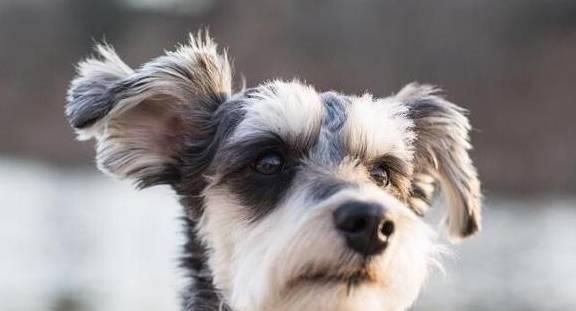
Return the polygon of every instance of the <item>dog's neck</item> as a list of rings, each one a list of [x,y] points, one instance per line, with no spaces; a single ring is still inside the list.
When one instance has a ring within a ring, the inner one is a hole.
[[[184,218],[186,229],[186,242],[184,246],[184,255],[181,260],[181,266],[186,270],[185,272],[190,279],[188,284],[183,293],[182,311],[196,311],[200,310],[213,311],[233,311],[230,307],[224,304],[217,290],[213,284],[213,278],[210,270],[207,264],[207,251],[204,245],[200,242],[195,230],[196,223],[188,218]]]

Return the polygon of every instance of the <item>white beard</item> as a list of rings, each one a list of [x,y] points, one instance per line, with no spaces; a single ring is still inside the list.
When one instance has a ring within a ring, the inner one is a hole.
[[[436,263],[435,258],[439,249],[434,242],[434,233],[423,221],[389,196],[371,193],[343,192],[334,196],[317,207],[305,209],[305,195],[294,195],[291,200],[256,224],[241,224],[237,201],[223,189],[212,189],[206,193],[207,207],[199,231],[210,247],[209,263],[214,275],[214,283],[234,311],[314,311],[322,310],[353,311],[377,310],[382,311],[396,311],[408,309],[417,297],[431,265]],[[375,279],[348,287],[346,282],[322,282],[316,283],[299,282],[292,287],[291,283],[309,265],[336,267],[343,270],[351,262],[342,259],[349,257],[346,247],[333,228],[330,215],[333,206],[337,206],[344,200],[368,195],[373,199],[386,201],[395,220],[397,230],[384,254],[372,259],[369,267]]]

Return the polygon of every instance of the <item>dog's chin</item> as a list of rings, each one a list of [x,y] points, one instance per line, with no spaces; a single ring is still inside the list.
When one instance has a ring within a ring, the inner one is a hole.
[[[363,271],[360,270],[354,273],[334,274],[318,274],[302,275],[292,281],[280,302],[271,309],[278,311],[317,311],[321,310],[340,311],[353,311],[376,310],[383,311],[394,310],[386,307],[385,290],[374,278]]]
[[[322,264],[318,263],[310,264],[301,269],[285,282],[282,289],[266,310],[285,311],[317,311],[321,310],[340,311],[363,311],[367,310],[390,311],[402,310],[410,304],[404,298],[400,297],[392,282],[394,271],[383,271],[383,258],[379,257],[368,260],[357,257],[353,259],[349,260]]]

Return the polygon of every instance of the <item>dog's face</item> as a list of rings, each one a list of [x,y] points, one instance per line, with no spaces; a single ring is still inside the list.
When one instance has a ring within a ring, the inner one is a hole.
[[[433,232],[422,220],[437,185],[445,192],[449,209],[447,222],[452,238],[468,237],[480,228],[480,192],[475,170],[468,155],[468,123],[460,108],[434,95],[434,90],[427,86],[409,85],[392,98],[376,99],[369,95],[358,97],[331,92],[321,93],[299,82],[271,82],[235,93],[231,89],[231,74],[226,57],[218,54],[212,41],[192,40],[191,45],[152,61],[135,72],[122,63],[110,49],[100,47],[103,60],[89,60],[81,64],[79,77],[73,82],[69,95],[68,116],[82,138],[97,138],[98,164],[104,171],[136,181],[139,185],[170,184],[182,198],[205,246],[214,284],[232,310],[402,310],[410,306],[417,295],[437,251]]]

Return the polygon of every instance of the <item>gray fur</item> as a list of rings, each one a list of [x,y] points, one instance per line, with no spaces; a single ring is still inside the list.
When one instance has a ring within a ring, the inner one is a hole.
[[[321,143],[324,150],[319,150],[318,153],[322,154],[326,162],[338,163],[343,159],[346,154],[346,150],[343,138],[341,136],[341,132],[345,124],[347,117],[347,106],[351,104],[349,99],[342,95],[335,92],[327,92],[320,95],[324,104],[325,109],[325,113],[324,117]]]
[[[471,148],[468,135],[470,125],[464,114],[465,110],[436,95],[437,90],[431,86],[425,85],[409,84],[395,96],[409,107],[409,115],[414,121],[414,130],[417,136],[415,143],[415,167],[413,190],[416,195],[412,198],[417,210],[422,210],[423,203],[431,200],[432,190],[435,182],[439,183],[446,196],[449,207],[449,213],[447,223],[450,235],[454,239],[466,237],[480,230],[481,216],[481,200],[480,183],[478,179],[476,170],[469,156],[468,152]]]
[[[99,45],[95,48],[100,58],[91,58],[81,62],[78,66],[78,75],[71,84],[68,94],[66,112],[68,118],[71,124],[74,128],[81,129],[89,126],[101,119],[113,108],[115,93],[119,91],[119,81],[133,74],[133,70],[120,60],[112,48],[106,45]]]

